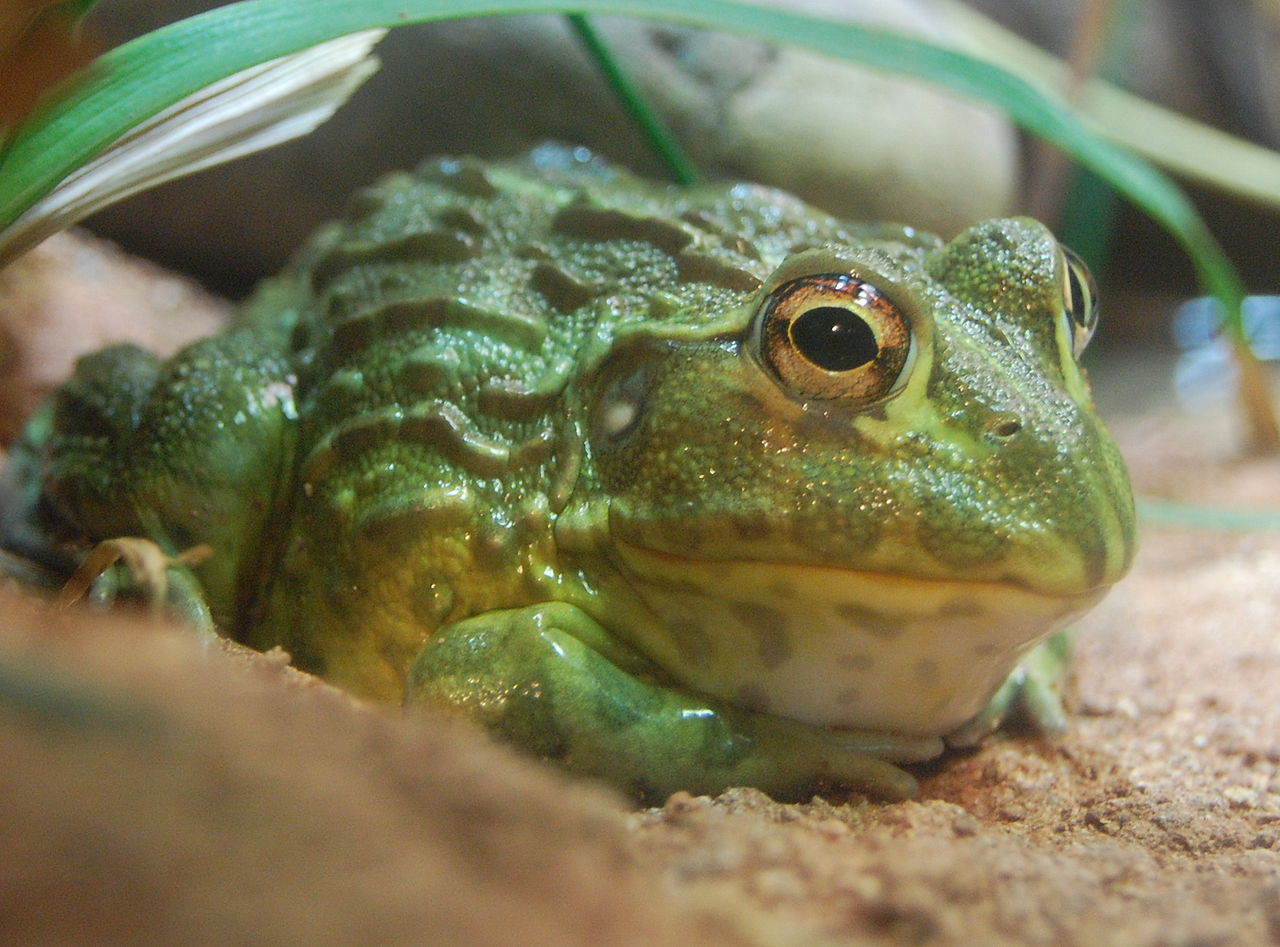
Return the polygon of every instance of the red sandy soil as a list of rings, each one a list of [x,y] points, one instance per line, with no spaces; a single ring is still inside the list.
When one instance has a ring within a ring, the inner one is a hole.
[[[137,618],[54,612],[11,595],[0,602],[0,941],[7,943],[562,943],[1207,945],[1280,944],[1280,530],[1145,524],[1135,572],[1082,624],[1068,733],[1056,741],[1006,734],[924,771],[918,800],[888,805],[842,795],[786,806],[746,788],[711,799],[678,794],[660,809],[637,811],[621,798],[546,770],[460,724],[363,705],[285,666],[284,656],[202,648],[189,634]],[[1230,459],[1233,436],[1220,419],[1191,420],[1163,411],[1117,424],[1140,494],[1261,511],[1280,511],[1280,461]]]

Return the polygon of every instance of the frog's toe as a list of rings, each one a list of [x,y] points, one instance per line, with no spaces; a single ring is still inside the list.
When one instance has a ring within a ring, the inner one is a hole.
[[[914,776],[894,764],[873,756],[862,754],[849,754],[834,762],[830,777],[820,776],[815,782],[818,788],[828,781],[832,787],[852,788],[884,801],[900,801],[913,798],[918,793],[918,783]],[[783,789],[775,793],[780,798],[786,798],[792,794]]]
[[[917,779],[898,765],[932,760],[942,753],[945,745],[941,737],[914,737],[891,733],[833,728],[814,728],[807,734],[797,732],[788,739],[789,748],[780,748],[772,754],[782,763],[774,776],[775,796],[794,797],[814,787],[800,781],[788,786],[787,779],[808,771],[817,774],[814,786],[855,789],[882,800],[897,801],[914,797],[918,789]],[[811,739],[819,745],[810,748],[804,745]]]
[[[883,760],[901,764],[923,762],[936,758],[943,752],[945,745],[942,737],[932,736],[917,737],[878,731],[832,728],[829,732],[833,739],[851,751],[871,755]]]

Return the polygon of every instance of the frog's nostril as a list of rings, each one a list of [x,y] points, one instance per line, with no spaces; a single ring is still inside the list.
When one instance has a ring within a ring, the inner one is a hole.
[[[995,420],[989,424],[988,429],[989,433],[998,438],[1004,439],[1009,438],[1017,434],[1022,428],[1022,423],[1020,419],[1016,417],[1002,417]]]

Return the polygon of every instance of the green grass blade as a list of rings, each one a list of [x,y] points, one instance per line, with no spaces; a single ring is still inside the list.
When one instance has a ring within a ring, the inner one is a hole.
[[[606,82],[626,112],[640,128],[654,150],[666,165],[674,181],[682,186],[698,183],[698,174],[664,124],[648,105],[643,96],[618,64],[605,42],[588,17],[580,14],[570,14],[566,18],[579,41],[593,59]]]
[[[1233,508],[1218,506],[1209,506],[1149,497],[1143,497],[1136,500],[1138,513],[1143,522],[1163,526],[1243,531],[1280,530],[1280,509],[1268,508]]]
[[[1164,225],[1191,255],[1203,285],[1222,300],[1228,312],[1237,312],[1244,287],[1185,196],[1167,179],[1138,158],[1091,134],[1064,104],[990,63],[919,40],[888,32],[718,0],[579,0],[570,7],[536,0],[244,0],[159,30],[105,55],[64,88],[65,92],[16,133],[0,173],[0,226],[6,225],[70,171],[142,120],[205,85],[243,69],[341,35],[363,29],[472,15],[543,12],[625,15],[735,31],[778,42],[790,43],[892,72],[913,75],[997,105],[1027,129],[1070,152]]]
[[[1274,208],[1280,208],[1280,153],[1205,125],[1126,92],[1103,80],[1088,81],[1078,109],[1095,132],[1184,178]],[[996,63],[1045,92],[1064,87],[1067,80],[1067,64],[955,0],[938,0],[961,28],[960,47],[978,57]]]
[[[97,210],[162,183],[298,137],[327,120],[378,67],[371,50],[387,31],[377,29],[352,33],[251,68],[207,86],[142,122],[61,180],[58,186],[0,233],[0,267],[50,235],[71,226]]]

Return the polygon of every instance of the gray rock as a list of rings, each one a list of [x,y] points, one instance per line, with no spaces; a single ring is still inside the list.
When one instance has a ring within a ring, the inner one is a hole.
[[[663,174],[647,145],[616,103],[561,18],[529,17],[458,21],[394,30],[378,50],[385,66],[334,120],[306,140],[153,191],[97,216],[92,227],[144,254],[198,274],[222,288],[242,285],[275,268],[316,223],[339,212],[351,190],[394,168],[412,166],[433,152],[511,155],[549,138],[583,144],[644,174]],[[662,23],[600,19],[597,23],[628,72],[637,80],[705,175],[756,179],[790,189],[838,213],[864,219],[891,219],[945,233],[1008,210],[1018,175],[1017,139],[1004,119],[939,90],[791,48],[777,49],[741,36],[694,31]],[[773,0],[777,4],[940,36],[949,28],[931,0],[903,0],[889,5],[868,0]],[[197,0],[118,0],[97,10],[92,26],[114,43],[210,5]]]

